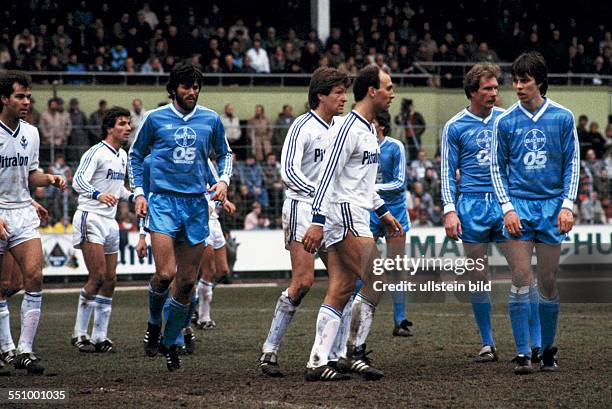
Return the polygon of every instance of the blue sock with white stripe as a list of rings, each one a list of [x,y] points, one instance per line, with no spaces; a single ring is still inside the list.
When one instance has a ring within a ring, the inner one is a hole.
[[[18,346],[18,354],[27,353],[31,353],[33,343],[37,330],[40,318],[42,299],[42,292],[30,292],[26,291],[21,306],[21,331]]]
[[[169,293],[169,287],[164,292],[160,293],[154,291],[149,283],[148,291],[149,309],[149,321],[151,324],[160,325],[162,324],[162,312],[164,304],[165,303]]]
[[[395,325],[399,325],[405,318],[405,291],[392,291],[391,294],[393,301],[393,317]]]
[[[10,324],[10,313],[8,307],[8,301],[3,299],[0,303],[0,352],[5,352],[10,351],[16,349],[12,338]]]
[[[189,312],[191,302],[187,304],[181,304],[172,297],[170,297],[168,318],[164,330],[163,343],[166,347],[170,347],[171,345],[176,344],[178,336],[180,335]]]
[[[329,359],[330,352],[337,335],[341,320],[341,313],[330,305],[322,304],[317,317],[316,330],[316,335],[307,366],[309,368],[316,368],[327,364]]]
[[[558,318],[560,307],[560,299],[558,295],[552,299],[548,299],[539,294],[539,313],[541,326],[542,348],[544,349],[549,346],[554,346],[557,329]]]
[[[510,291],[508,307],[509,313],[517,354],[529,356],[531,355],[531,350],[529,346],[529,316],[530,312],[529,297],[529,286],[526,286],[518,288],[512,285]]]
[[[529,294],[530,300],[530,315],[529,324],[530,338],[531,348],[542,348],[541,328],[539,310],[539,291],[537,283],[531,285]]]
[[[112,297],[106,297],[99,295],[97,295],[94,300],[95,301],[94,312],[94,317],[91,341],[94,343],[102,342],[107,339],[108,328],[112,309]]]
[[[482,345],[495,346],[492,333],[491,310],[492,309],[490,295],[488,291],[480,291],[476,292],[470,292],[469,295],[472,308],[475,320],[479,329],[482,340]]]

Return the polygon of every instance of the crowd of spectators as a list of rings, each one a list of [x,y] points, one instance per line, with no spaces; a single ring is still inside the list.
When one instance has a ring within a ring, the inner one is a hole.
[[[245,6],[233,8],[232,2],[181,5],[166,1],[140,1],[122,2],[111,0],[96,2],[92,0],[66,1],[36,0],[21,2],[11,0],[5,3],[0,18],[0,68],[17,68],[36,71],[155,73],[168,72],[177,62],[188,59],[207,73],[310,73],[320,66],[338,67],[350,73],[369,63],[388,66],[393,73],[429,74],[417,84],[447,87],[460,86],[462,69],[446,66],[437,69],[431,64],[443,62],[512,61],[521,51],[536,50],[544,54],[553,73],[589,73],[601,76],[612,75],[612,30],[609,20],[610,6],[603,2],[594,2],[591,6],[563,18],[555,9],[544,9],[544,2],[499,2],[492,4],[484,0],[467,2],[383,1],[331,2],[331,33],[323,43],[315,31],[304,26],[310,12],[309,2],[289,1],[272,5],[258,4],[258,14],[238,14]],[[606,77],[593,77],[588,82],[597,85],[610,83]],[[576,78],[571,82],[584,83],[584,79]]]
[[[285,189],[280,173],[280,151],[289,127],[295,118],[292,106],[285,105],[274,121],[266,116],[264,105],[256,105],[251,119],[239,119],[231,106],[228,102],[221,116],[234,157],[234,173],[227,197],[236,204],[237,211],[234,216],[220,214],[223,225],[230,229],[281,229],[281,215]],[[93,144],[100,140],[100,124],[107,107],[106,101],[99,100],[99,109],[88,115],[80,111],[78,99],[70,99],[69,112],[64,112],[63,102],[59,97],[48,100],[47,110],[40,113],[33,107],[27,119],[39,128],[41,136],[41,164],[52,173],[62,175],[68,180],[69,190],[63,196],[55,187],[39,188],[34,191],[34,198],[48,208],[50,216],[46,231],[63,232],[76,208],[76,196],[70,187],[80,156]],[[441,161],[439,146],[433,158],[429,158],[420,138],[426,126],[425,119],[415,108],[412,100],[404,100],[400,114],[395,117],[393,135],[404,143],[407,159],[407,207],[413,226],[441,226],[443,221],[440,187]],[[603,136],[599,131],[599,124],[582,114],[578,119],[577,130],[581,152],[580,185],[574,213],[577,224],[612,224],[612,114]],[[122,228],[135,231],[137,223],[128,203],[121,203],[117,216]],[[135,99],[132,104],[131,120],[135,129],[146,112],[141,100]],[[50,143],[53,138],[55,145]]]

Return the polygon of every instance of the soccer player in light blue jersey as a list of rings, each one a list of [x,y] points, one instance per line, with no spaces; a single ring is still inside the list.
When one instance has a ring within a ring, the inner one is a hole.
[[[145,351],[148,356],[155,356],[159,348],[165,356],[168,370],[172,371],[180,368],[180,361],[175,341],[188,318],[193,303],[192,294],[208,231],[208,207],[205,195],[207,191],[208,159],[212,151],[216,154],[220,176],[219,181],[208,190],[215,193],[211,200],[225,201],[232,168],[231,153],[219,115],[211,110],[197,105],[202,82],[202,73],[191,64],[180,64],[172,70],[166,88],[173,102],[147,113],[137,132],[129,156],[129,171],[130,181],[136,197],[136,213],[138,217],[149,216],[147,226],[150,232],[156,271],[149,284],[149,315],[148,326],[145,336]],[[143,159],[151,154],[150,194],[145,198],[143,190]],[[176,280],[172,292],[168,317],[160,347],[162,311],[172,280]]]
[[[377,176],[376,185],[377,192],[384,201],[389,211],[398,221],[402,225],[404,232],[408,232],[410,228],[410,221],[407,213],[405,188],[406,165],[405,148],[401,142],[386,135],[390,135],[390,117],[388,112],[382,111],[375,114],[374,124],[380,149],[380,159]],[[406,235],[398,236],[390,235],[373,211],[370,211],[370,228],[375,238],[385,237],[387,252],[386,257],[393,260],[398,255],[402,257],[405,255]],[[414,335],[410,329],[413,323],[405,318],[405,293],[401,291],[395,291],[391,293],[393,300],[393,317],[394,323],[393,336],[407,337]],[[402,274],[395,274],[393,278],[397,283],[400,279]]]
[[[545,97],[548,85],[546,61],[538,52],[528,52],[520,55],[513,63],[511,70],[513,85],[519,101],[496,119],[491,148],[491,175],[496,195],[504,214],[504,235],[508,238],[506,255],[512,274],[512,286],[510,291],[509,312],[517,352],[515,374],[527,374],[533,372],[532,358],[528,343],[529,337],[529,283],[531,275],[531,257],[535,246],[537,258],[537,271],[540,290],[539,304],[542,344],[541,371],[557,371],[555,339],[560,305],[556,276],[560,257],[561,243],[573,226],[572,208],[577,192],[579,177],[579,147],[574,117],[571,111],[550,99]]]

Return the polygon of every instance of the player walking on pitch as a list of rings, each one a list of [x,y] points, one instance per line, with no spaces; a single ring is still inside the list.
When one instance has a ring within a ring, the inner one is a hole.
[[[40,221],[32,202],[29,188],[41,186],[54,186],[63,191],[67,184],[61,176],[46,174],[39,171],[39,134],[37,129],[23,120],[26,116],[31,102],[31,77],[20,71],[5,71],[0,74],[0,178],[3,182],[0,186],[0,259],[8,249],[20,268],[25,292],[21,307],[21,333],[16,351],[8,330],[8,339],[4,339],[9,322],[9,312],[6,302],[0,304],[0,341],[2,357],[5,362],[12,363],[16,369],[24,369],[29,373],[40,375],[45,371],[32,349],[41,314],[42,294],[42,246],[38,229]]]
[[[205,195],[207,191],[207,162],[212,150],[216,155],[221,176],[218,182],[208,190],[216,192],[211,200],[225,201],[232,168],[231,153],[219,115],[210,109],[197,105],[202,82],[202,73],[191,64],[180,64],[172,70],[166,87],[172,103],[147,113],[137,133],[129,155],[130,182],[136,197],[136,212],[138,217],[145,217],[148,211],[147,227],[150,232],[156,271],[149,285],[149,312],[148,327],[144,337],[146,355],[153,356],[160,350],[165,356],[168,370],[172,371],[180,368],[176,338],[189,321],[190,313],[195,306],[193,291],[199,265],[208,233],[208,207]],[[150,193],[146,199],[143,193],[143,160],[150,152],[151,156]],[[162,311],[172,280],[175,280],[171,297],[168,319],[164,329],[163,340],[160,345]]]
[[[491,172],[495,193],[504,213],[504,234],[508,240],[506,256],[512,275],[512,283],[509,302],[509,312],[517,352],[515,374],[527,374],[533,372],[532,353],[529,347],[529,284],[531,276],[531,261],[534,245],[537,257],[537,269],[539,288],[539,312],[541,328],[542,362],[540,369],[544,371],[558,371],[556,356],[557,349],[554,345],[560,304],[556,275],[559,264],[561,243],[573,226],[573,204],[576,197],[579,179],[579,145],[574,117],[571,111],[550,99],[545,97],[548,86],[546,61],[538,52],[523,53],[513,62],[511,70],[513,85],[519,101],[496,119],[492,141]]]
[[[261,370],[266,375],[273,377],[283,376],[278,365],[277,356],[281,342],[303,298],[309,291],[314,281],[314,255],[304,249],[302,241],[312,217],[311,209],[315,186],[324,157],[325,150],[329,143],[329,128],[335,117],[342,114],[347,100],[346,92],[351,83],[348,76],[333,68],[319,68],[314,72],[310,82],[308,99],[311,110],[297,118],[288,130],[288,135],[283,146],[281,158],[281,174],[284,182],[287,187],[282,216],[285,239],[285,247],[290,253],[292,268],[292,276],[289,288],[282,292],[277,302],[268,336],[263,346],[260,361]],[[322,259],[326,258],[324,253],[320,252]]]
[[[115,216],[119,199],[132,200],[133,194],[124,187],[128,154],[121,148],[128,140],[131,131],[129,110],[114,106],[105,114],[102,124],[103,140],[89,149],[82,157],[74,177],[73,188],[79,195],[78,206],[73,218],[73,247],[82,250],[89,277],[79,296],[75,325],[71,342],[80,352],[114,352],[115,346],[107,336],[112,306],[112,298],[116,281],[117,254],[119,250],[119,229]],[[93,328],[91,338],[87,335],[92,309],[94,313]]]
[[[390,76],[375,65],[370,65],[360,71],[353,85],[356,106],[352,112],[335,122],[330,131],[331,137],[322,166],[312,205],[313,215],[312,224],[304,235],[303,244],[306,251],[313,253],[320,247],[323,240],[328,251],[329,284],[326,296],[317,316],[316,335],[305,375],[307,381],[332,381],[350,379],[348,375],[339,373],[329,362],[330,352],[341,324],[342,312],[354,289],[355,278],[361,278],[366,284],[371,281],[371,277],[364,277],[366,269],[372,264],[373,249],[375,245],[371,231],[369,210],[373,208],[392,234],[403,235],[401,224],[389,213],[383,201],[376,192],[375,187],[380,152],[375,132],[371,124],[377,111],[388,109],[394,97],[393,85]],[[370,366],[370,361],[365,352],[365,342],[375,305],[364,299],[369,318],[363,321],[364,330],[360,331],[360,341],[348,357],[349,366],[368,379],[378,379],[384,375],[381,371]]]

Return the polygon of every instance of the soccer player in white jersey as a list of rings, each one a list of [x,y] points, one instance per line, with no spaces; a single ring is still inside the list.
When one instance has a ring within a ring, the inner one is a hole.
[[[0,178],[3,182],[0,186],[0,258],[6,251],[10,251],[21,270],[25,293],[21,308],[21,331],[15,357],[13,341],[2,347],[1,352],[5,361],[11,361],[16,369],[25,369],[29,373],[40,375],[45,371],[33,352],[32,347],[40,318],[42,298],[42,246],[38,229],[40,220],[32,204],[29,188],[40,186],[54,186],[63,191],[67,184],[62,177],[39,172],[39,136],[37,128],[22,120],[26,117],[31,101],[31,78],[25,73],[18,71],[4,71],[0,75]],[[0,328],[7,327],[9,320],[9,312],[6,306],[0,306]]]
[[[209,200],[209,235],[200,266],[200,270],[201,276],[198,281],[197,287],[198,303],[198,311],[196,323],[196,328],[204,330],[208,330],[216,328],[216,323],[210,316],[214,285],[213,280],[217,280],[230,272],[227,260],[226,242],[217,211],[218,202]],[[227,199],[226,202],[222,205],[224,210],[233,215],[236,210],[236,206]],[[209,158],[209,167],[214,181],[218,180],[218,174],[212,161]]]
[[[512,64],[511,71],[513,86],[519,100],[495,120],[492,142],[490,171],[496,195],[504,213],[504,235],[508,238],[506,256],[512,275],[512,284],[509,296],[509,312],[517,354],[513,361],[517,364],[513,371],[517,374],[529,374],[533,371],[531,351],[529,347],[529,284],[532,273],[531,262],[534,246],[536,251],[539,293],[539,311],[542,351],[540,369],[544,371],[558,371],[555,341],[560,304],[556,275],[559,265],[561,244],[573,226],[573,205],[578,191],[580,161],[579,145],[574,117],[572,111],[545,97],[548,86],[547,65],[542,55],[536,52],[520,54]]]
[[[81,249],[89,275],[87,283],[81,290],[78,303],[76,319],[71,343],[82,352],[114,352],[114,344],[107,336],[112,306],[112,298],[116,281],[117,254],[119,250],[119,229],[115,216],[119,199],[130,200],[133,195],[124,185],[127,162],[127,153],[120,147],[127,142],[131,131],[129,110],[119,107],[113,107],[105,114],[102,124],[103,140],[89,149],[82,157],[73,179],[73,189],[79,194],[78,206],[73,218],[73,246],[77,249]],[[92,334],[88,337],[88,328],[92,310],[94,314]]]
[[[371,264],[375,245],[371,231],[369,210],[373,208],[392,234],[403,235],[402,225],[387,211],[384,202],[376,192],[376,181],[380,152],[374,128],[371,124],[377,111],[388,109],[394,97],[393,85],[390,76],[376,65],[370,65],[361,70],[354,82],[353,88],[356,104],[352,112],[336,121],[330,130],[331,137],[322,166],[312,205],[313,216],[312,223],[302,239],[305,251],[313,253],[320,247],[323,239],[328,252],[329,285],[326,296],[318,314],[315,339],[305,375],[307,381],[332,381],[350,379],[348,375],[340,373],[328,363],[331,350],[341,325],[342,312],[354,289],[356,278],[361,278],[367,287],[373,277],[366,277],[365,272]],[[368,379],[378,379],[384,375],[381,371],[370,366],[364,347],[368,330],[359,330],[363,337],[347,358],[349,366]],[[364,300],[363,307],[369,314],[369,320],[363,320],[362,314],[357,314],[361,325],[369,327],[374,309],[373,305]]]
[[[281,162],[281,174],[286,187],[286,199],[283,206],[282,217],[285,240],[285,248],[289,250],[292,266],[292,276],[289,288],[282,292],[277,302],[268,336],[263,346],[260,361],[260,366],[263,373],[272,377],[283,377],[277,362],[277,353],[284,335],[298,307],[314,282],[314,255],[305,250],[302,241],[305,232],[310,225],[312,201],[315,190],[315,185],[329,140],[328,130],[335,116],[342,114],[347,100],[346,92],[351,83],[348,76],[333,68],[321,67],[314,72],[310,82],[308,99],[311,110],[300,116],[292,123],[282,149]]]

